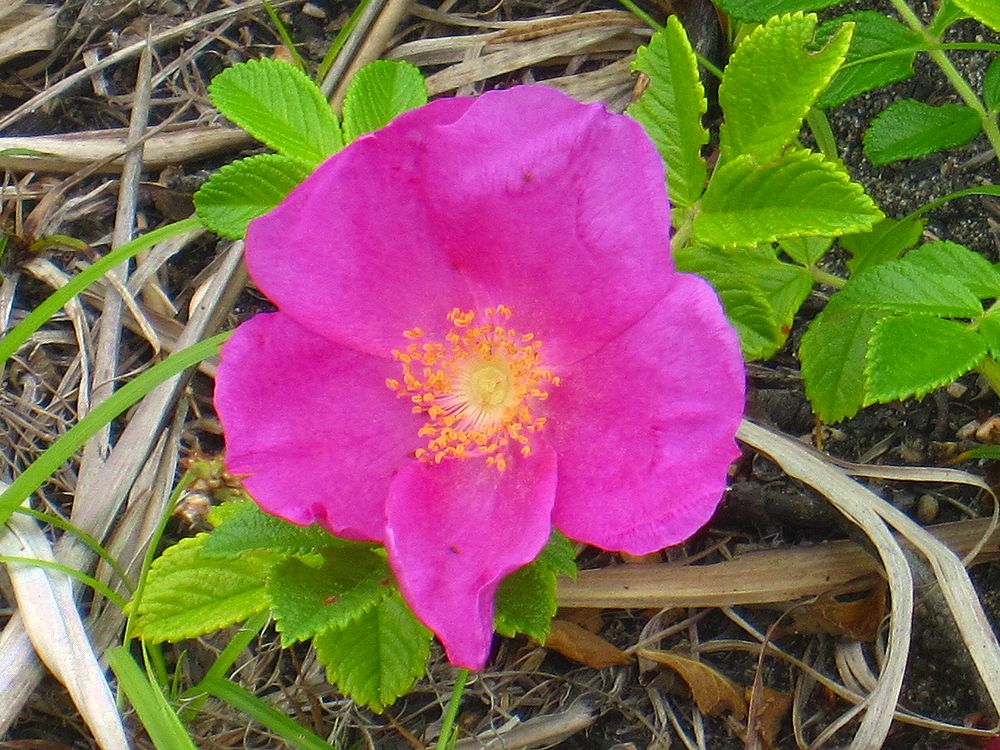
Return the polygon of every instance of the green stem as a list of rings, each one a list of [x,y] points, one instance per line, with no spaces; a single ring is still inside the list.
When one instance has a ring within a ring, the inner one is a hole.
[[[939,49],[931,49],[926,52],[938,66],[963,101],[979,115],[983,130],[1000,161],[1000,130],[996,117],[988,112],[969,85],[957,70],[943,51]],[[904,0],[891,0],[894,7],[904,21],[931,45],[936,45],[941,42],[925,28],[917,16]]]
[[[694,217],[698,210],[697,204],[687,207],[683,223],[677,229],[671,239],[670,246],[672,254],[676,254],[679,250],[685,248],[692,237]]]
[[[621,5],[630,12],[645,23],[655,31],[661,31],[664,27],[659,24],[648,14],[644,11],[635,3],[630,0],[618,0]]]
[[[815,267],[809,266],[809,270],[815,282],[838,289],[844,288],[846,280],[838,276],[821,270]]]
[[[975,370],[985,378],[996,395],[1000,395],[1000,365],[991,356],[985,356],[977,365]]]
[[[464,690],[469,674],[469,670],[464,668],[457,671],[454,688],[443,717],[441,731],[436,746],[436,750],[450,750],[454,745],[456,731],[455,722]]]

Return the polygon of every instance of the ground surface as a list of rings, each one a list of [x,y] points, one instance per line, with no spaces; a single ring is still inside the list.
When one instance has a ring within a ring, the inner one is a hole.
[[[92,167],[99,149],[87,131],[128,126],[136,86],[139,52],[124,53],[148,32],[156,40],[148,128],[176,119],[199,139],[219,122],[204,93],[209,78],[234,61],[280,53],[273,27],[261,7],[209,0],[70,0],[62,4],[49,48],[0,63],[0,136],[79,135],[82,157],[35,172],[8,162],[0,216],[14,240],[4,262],[3,315],[14,321],[49,291],[60,270],[70,273],[106,250],[116,223],[121,164]],[[684,682],[648,664],[593,668],[521,640],[501,642],[488,669],[472,683],[459,719],[468,736],[526,719],[540,722],[534,742],[507,741],[508,748],[564,743],[568,748],[740,747],[739,724],[727,712],[696,704]],[[590,29],[616,24],[614,33],[589,36],[577,29],[534,26],[510,62],[461,66],[468,52],[454,41],[469,33],[491,32],[492,22],[619,9],[615,2],[446,2],[375,24],[355,55],[399,55],[422,66],[434,94],[473,93],[497,86],[550,78],[582,99],[600,99],[621,111],[635,83],[623,62],[648,34],[625,16],[601,17]],[[776,730],[762,733],[778,747],[795,747],[792,723],[809,742],[846,711],[847,704],[784,658],[759,656],[752,647],[788,604],[763,607],[571,610],[564,615],[623,650],[642,645],[693,652],[742,688],[758,683],[776,692],[755,704],[759,716],[775,716]],[[307,649],[279,650],[269,631],[240,666],[240,681],[340,747],[407,748],[431,741],[453,677],[438,653],[433,656],[428,678],[382,716],[358,709],[327,685]],[[10,367],[1,398],[6,481],[11,479],[73,420],[83,394],[101,385],[80,380],[80,339],[84,361],[97,357],[97,299],[89,299],[79,319],[57,318]],[[853,532],[828,502],[749,449],[735,468],[733,489],[710,530],[665,556],[671,561],[697,555],[712,563],[737,553],[847,537]],[[927,200],[967,186],[1000,182],[984,138],[944,155],[875,169],[859,149],[862,128],[891,101],[908,95],[936,103],[956,99],[934,67],[921,62],[916,78],[832,111],[830,118],[845,162],[889,216],[901,217]],[[960,448],[976,442],[961,429],[1000,410],[995,397],[970,375],[958,385],[924,400],[873,408],[825,432],[824,449],[838,458],[865,463],[940,466]],[[917,714],[958,725],[990,726],[990,706],[934,585],[923,581],[918,592],[913,646],[901,706]],[[136,201],[135,224],[141,230],[189,215],[191,194],[209,172],[237,155],[241,144],[207,145],[169,155],[126,187]],[[794,351],[803,324],[824,302],[819,294],[807,303],[789,345],[770,362],[751,364],[748,417],[807,440],[815,426],[803,393]],[[202,235],[179,247],[139,295],[167,350],[205,274],[230,245]],[[46,679],[33,693],[0,748],[49,749],[92,746],[72,704],[56,682]],[[925,524],[988,515],[992,508],[979,494],[956,485],[871,479],[870,487]],[[818,633],[770,633],[780,647],[837,683],[863,679],[865,669],[844,665],[853,653],[877,665],[885,646],[885,629],[877,630],[875,642],[851,651],[826,621]],[[995,261],[1000,259],[996,199],[977,197],[955,201],[930,214],[927,235],[963,242]],[[166,422],[180,415],[171,436],[183,454],[222,445],[210,407],[211,380],[202,373],[171,407]],[[315,64],[347,17],[348,4],[327,0],[285,3],[282,12],[305,56]],[[191,725],[200,748],[280,747],[277,741],[219,702]],[[957,735],[897,722],[886,746],[894,748],[959,748],[969,744]],[[59,471],[42,497],[49,510],[71,515],[81,470],[74,465]],[[128,373],[150,361],[149,335],[134,328],[124,333],[114,373]],[[1000,620],[1000,563],[976,566],[973,577],[992,622]],[[714,16],[693,5],[685,10],[708,55],[722,43]],[[239,295],[224,324],[230,326],[266,305],[251,288]],[[185,644],[190,681],[218,641]],[[980,52],[954,55],[976,88],[987,59]],[[161,443],[148,461],[170,477],[179,455]],[[86,247],[57,246],[29,253],[31,243],[54,234],[78,238]],[[50,100],[35,99],[86,67],[93,72]],[[9,590],[0,578],[0,623],[13,612]],[[582,563],[595,569],[620,562],[588,550]],[[189,520],[176,517],[168,530],[173,539],[191,531]],[[825,742],[830,748],[847,742],[856,722]],[[148,746],[137,720],[129,717],[137,747]],[[956,29],[957,38],[968,39],[979,31],[967,24]],[[164,492],[154,477],[146,477],[149,496]],[[132,532],[116,514],[117,541]],[[432,50],[412,44],[423,38],[443,40]],[[645,8],[662,21],[662,3],[645,3]],[[992,481],[991,466],[969,466]],[[122,60],[103,67],[101,61],[120,51]],[[794,582],[798,570],[780,572]],[[791,713],[773,707],[788,701]],[[187,22],[183,35],[169,33]]]

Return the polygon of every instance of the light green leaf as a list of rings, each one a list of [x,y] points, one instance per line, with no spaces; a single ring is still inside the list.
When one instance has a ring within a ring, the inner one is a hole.
[[[551,622],[557,610],[556,593],[556,574],[538,562],[527,565],[507,576],[501,583],[495,598],[495,631],[508,638],[522,632],[542,644],[551,630]]]
[[[272,603],[272,610],[281,639],[282,647],[311,638],[331,628],[342,628],[368,611],[393,591],[392,578],[384,558],[372,551],[363,549],[328,549],[323,551],[323,563],[318,569],[292,557],[275,566],[268,578],[266,587]]]
[[[361,68],[351,80],[348,86],[343,106],[343,123],[345,140],[349,143],[361,135],[382,128],[398,115],[427,103],[427,91],[424,79],[417,67],[402,61],[377,60]]]
[[[356,544],[337,539],[319,526],[299,526],[266,513],[252,502],[240,503],[208,537],[204,545],[202,554],[207,557],[234,557],[251,550],[262,550],[291,554],[310,551],[335,544],[350,545]]]
[[[997,112],[1000,108],[1000,56],[993,59],[986,71],[983,78],[983,99],[986,106],[991,112]]]
[[[911,314],[884,318],[875,325],[870,342],[867,356],[865,405],[888,402],[907,397],[921,397],[971,370],[987,352],[986,340],[976,332],[962,324],[930,315]]]
[[[725,163],[739,155],[750,155],[759,163],[770,162],[797,139],[804,117],[843,62],[851,39],[852,24],[844,24],[832,36],[823,50],[816,52],[807,51],[804,46],[812,40],[817,22],[815,15],[796,14],[770,18],[764,25],[754,30],[737,48],[724,71],[718,94],[724,118],[720,131],[720,162]]]
[[[803,268],[779,261],[773,255],[768,258],[748,254],[742,265],[751,274],[757,286],[764,292],[770,303],[781,334],[782,344],[790,331],[795,316],[812,289],[813,281],[811,273]]]
[[[702,243],[724,247],[751,246],[788,237],[808,235],[831,236],[867,230],[883,216],[861,186],[853,182],[842,168],[826,160],[819,154],[798,150],[786,154],[770,164],[757,165],[749,155],[736,157],[716,170],[702,199],[701,210],[694,218],[694,239]]]
[[[996,32],[1000,32],[1000,0],[954,0],[955,4],[970,16],[991,29]]]
[[[937,12],[926,30],[931,37],[940,38],[950,26],[958,21],[968,17],[968,15],[955,4],[954,0],[941,0],[938,4]]]
[[[804,266],[811,266],[826,254],[832,244],[832,239],[827,237],[804,236],[781,239],[778,244],[783,251],[794,261]]]
[[[203,533],[183,540],[168,548],[152,563],[135,619],[135,633],[150,642],[177,641],[198,636],[242,621],[268,607],[270,602],[265,589],[265,576],[276,558],[265,554],[251,554],[235,559],[211,559],[200,554],[208,535]]]
[[[261,154],[232,162],[211,175],[195,194],[194,202],[198,218],[205,227],[219,235],[231,239],[242,239],[245,235],[248,223],[253,219],[269,211],[280,203],[292,189],[307,177],[312,170],[301,161],[281,154]]]
[[[576,562],[576,553],[573,543],[558,530],[553,528],[548,541],[536,560],[536,562],[556,574],[565,576],[575,580],[577,575],[578,569]]]
[[[983,314],[982,306],[976,295],[957,279],[951,276],[928,273],[917,265],[900,261],[890,261],[868,269],[853,276],[836,296],[839,304],[878,309],[890,312],[905,313],[919,313],[944,317],[973,318]]]
[[[843,3],[845,0],[716,0],[715,4],[730,17],[743,21],[763,22],[776,15],[801,11],[809,11],[818,10]]]
[[[981,131],[981,121],[975,110],[965,105],[949,104],[934,106],[912,99],[904,99],[891,105],[872,122],[863,138],[863,152],[873,164],[882,165],[905,159],[915,158],[964,144],[971,140]]]
[[[995,358],[1000,356],[1000,309],[994,308],[987,313],[984,317],[979,320],[979,324],[977,329],[981,336],[985,339],[990,355]]]
[[[866,61],[869,57],[915,47],[922,41],[918,34],[885,14],[872,11],[857,11],[822,23],[816,32],[817,42],[825,40],[844,22],[854,22],[854,30],[843,67],[817,99],[817,106],[824,109],[836,106],[858,95],[911,77],[916,53],[897,54],[879,59]]]
[[[638,48],[632,68],[649,76],[649,85],[639,99],[625,111],[640,123],[656,146],[666,166],[671,203],[685,208],[698,199],[704,189],[707,173],[700,149],[709,141],[709,135],[701,121],[707,110],[707,103],[698,73],[696,57],[680,21],[672,14],[663,29],[652,36],[649,45]]]
[[[885,217],[867,232],[841,236],[838,241],[840,245],[852,253],[852,258],[847,261],[848,268],[853,274],[888,260],[895,260],[907,249],[912,247],[920,240],[925,222],[925,219],[911,219],[897,220]]]
[[[353,700],[378,712],[406,693],[418,677],[424,673],[432,633],[417,621],[397,592],[388,597],[366,613],[342,628],[328,630],[315,638],[313,642],[318,660],[326,667],[327,679]]]
[[[988,299],[1000,297],[1000,272],[981,255],[962,245],[947,241],[938,241],[924,244],[904,255],[903,261],[921,268],[928,275],[945,275],[954,277],[981,299]]]
[[[835,423],[855,415],[862,406],[865,395],[865,371],[868,342],[873,326],[889,313],[874,309],[837,304],[837,294],[830,301],[812,322],[801,340],[799,355],[806,396],[810,400],[814,412],[825,423]]]
[[[235,65],[213,78],[209,86],[209,95],[214,105],[231,121],[274,150],[314,167],[343,145],[339,124],[329,104],[317,86],[299,68],[267,57]]]

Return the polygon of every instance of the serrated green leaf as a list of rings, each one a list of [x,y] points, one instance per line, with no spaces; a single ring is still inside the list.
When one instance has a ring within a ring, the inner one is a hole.
[[[798,13],[769,19],[763,26],[757,28],[736,49],[724,71],[718,94],[724,118],[720,131],[720,164],[740,155],[751,155],[757,163],[771,162],[797,139],[804,117],[814,103],[819,92],[825,88],[843,61],[851,39],[852,25],[844,24],[831,37],[824,49],[816,52],[806,51],[805,46],[813,37],[817,21],[816,16]]]
[[[817,42],[826,40],[844,22],[854,22],[854,30],[844,64],[817,99],[816,106],[824,109],[836,106],[862,93],[907,79],[914,74],[913,66],[916,53],[910,52],[873,60],[867,60],[872,56],[890,53],[915,47],[922,41],[917,33],[884,14],[872,11],[860,11],[844,15],[821,24],[816,33]]]
[[[957,279],[951,276],[930,274],[916,265],[902,261],[889,261],[854,275],[836,296],[839,304],[881,309],[888,312],[907,313],[918,313],[943,317],[974,318],[984,314],[979,298]]]
[[[794,261],[804,266],[811,266],[826,254],[832,244],[832,239],[827,237],[802,236],[781,239],[778,244],[783,251]]]
[[[203,557],[201,550],[209,535],[204,533],[183,540],[168,548],[152,564],[134,621],[136,634],[150,642],[176,641],[194,637],[240,622],[268,607],[270,603],[265,587],[265,576],[276,559],[266,554],[252,554],[236,559],[221,560]]]
[[[343,142],[337,118],[319,88],[298,68],[280,61],[264,58],[241,63],[225,70],[211,80],[208,91],[211,101],[226,117],[258,140],[277,151],[313,167],[343,146]]]
[[[969,17],[966,13],[957,6],[953,0],[941,0],[934,17],[926,29],[927,33],[932,37],[937,38],[941,38],[949,27],[957,21]]]
[[[494,627],[497,633],[510,638],[520,633],[527,635],[540,643],[544,642],[551,628],[551,622],[557,610],[556,593],[556,574],[544,566],[537,563],[532,563],[507,576],[501,583],[496,594]]]
[[[398,593],[393,593],[363,615],[342,628],[327,630],[312,640],[318,660],[325,666],[327,679],[353,700],[378,712],[406,693],[418,677],[424,673],[432,633],[417,621]]]
[[[996,32],[1000,32],[1000,0],[954,0],[955,4],[967,14]]]
[[[801,11],[814,11],[840,4],[846,0],[716,0],[715,4],[724,12],[731,17],[742,21],[763,22],[776,15]]]
[[[808,235],[831,236],[867,230],[884,216],[860,186],[853,182],[842,168],[826,160],[819,154],[800,150],[787,153],[771,164],[757,165],[750,156],[739,156],[715,170],[701,204],[701,209],[694,219],[694,238],[701,243],[726,247],[751,246],[789,237]]]
[[[855,415],[863,404],[865,393],[865,371],[868,342],[873,326],[889,313],[874,309],[837,304],[835,295],[811,323],[800,343],[799,356],[806,395],[812,405],[813,411],[825,423],[835,423]]]
[[[283,647],[311,638],[331,628],[342,628],[368,611],[393,591],[392,578],[384,558],[369,549],[340,549],[323,550],[323,564],[318,568],[306,564],[295,558],[289,558],[275,566],[268,577],[266,588],[272,603],[272,611]]]
[[[312,169],[297,159],[279,154],[261,154],[232,162],[211,175],[193,196],[198,217],[204,226],[219,235],[231,239],[242,239],[245,235],[248,223],[253,219],[269,211],[280,203],[288,193],[309,175]]]
[[[987,352],[986,339],[963,324],[929,315],[911,314],[884,318],[874,326],[867,356],[865,405],[888,402],[903,398],[923,396],[971,370]]]
[[[980,132],[981,122],[977,113],[968,106],[953,104],[934,106],[912,99],[904,99],[891,105],[874,120],[864,134],[863,150],[868,159],[875,165],[882,165],[905,159],[916,158],[935,152],[965,144],[971,140]]]
[[[546,545],[542,550],[535,562],[550,570],[557,575],[562,575],[575,580],[578,572],[576,561],[576,552],[572,542],[554,527]]]
[[[701,120],[707,110],[707,104],[698,72],[696,57],[681,23],[672,14],[663,29],[652,36],[648,46],[638,48],[632,68],[649,76],[649,85],[639,99],[627,108],[626,113],[638,121],[656,146],[666,165],[671,203],[683,208],[694,202],[704,190],[707,172],[701,149],[709,140],[709,135]]]
[[[986,106],[989,110],[995,112],[1000,110],[1000,57],[995,57],[988,67],[984,75],[983,82],[983,99]]]
[[[217,528],[227,522],[234,517],[242,513],[247,512],[249,508],[257,508],[256,503],[247,496],[238,499],[225,501],[218,505],[211,506],[207,513],[207,520],[210,525]]]
[[[924,244],[906,254],[902,261],[917,266],[929,275],[945,275],[954,277],[981,299],[988,299],[1000,297],[1000,272],[980,254],[960,244],[947,241],[939,241]]]
[[[979,320],[977,330],[986,342],[989,354],[995,358],[1000,356],[1000,309],[993,308],[984,317]]]
[[[299,526],[266,513],[253,502],[239,506],[221,525],[208,535],[202,554],[207,557],[235,557],[248,551],[263,550],[291,554],[310,551],[334,544],[349,545],[353,543],[337,539],[318,526]]]
[[[913,219],[897,220],[886,217],[872,227],[870,231],[857,234],[847,234],[838,239],[839,244],[853,254],[847,262],[848,268],[853,274],[889,260],[895,260],[906,250],[912,247],[920,240],[925,222],[925,219]]]
[[[789,333],[795,316],[812,289],[813,281],[811,273],[806,269],[779,261],[772,256],[768,259],[748,259],[744,266],[753,277],[756,284],[767,296],[782,335],[782,343]]]
[[[361,135],[381,129],[399,114],[426,104],[428,99],[425,81],[418,68],[411,64],[401,61],[376,60],[361,68],[349,82],[343,105],[343,121],[344,137],[348,144]]]

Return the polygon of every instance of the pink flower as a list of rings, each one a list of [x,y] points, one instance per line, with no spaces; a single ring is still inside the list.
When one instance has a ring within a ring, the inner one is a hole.
[[[532,86],[434,102],[359,140],[326,161],[277,208],[250,224],[245,258],[253,280],[279,309],[241,324],[223,350],[215,399],[227,440],[227,464],[265,511],[302,525],[317,522],[337,536],[382,542],[405,599],[421,621],[436,633],[454,664],[478,670],[489,656],[495,591],[502,578],[535,558],[554,526],[572,539],[640,555],[685,540],[710,518],[725,488],[727,466],[738,453],[733,438],[742,411],[744,373],[737,339],[706,282],[674,271],[668,245],[669,211],[661,160],[639,125],[598,105],[583,105],[552,89]]]

